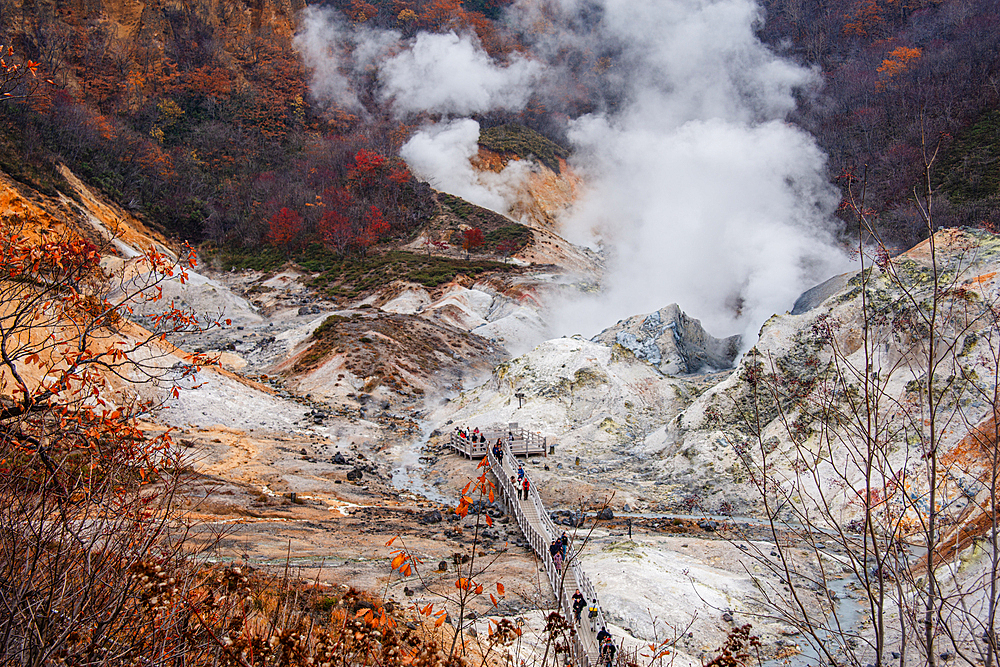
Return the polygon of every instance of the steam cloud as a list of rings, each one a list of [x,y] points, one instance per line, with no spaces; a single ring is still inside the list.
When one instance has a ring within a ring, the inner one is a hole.
[[[419,33],[411,46],[392,58],[381,67],[382,100],[393,100],[394,111],[402,114],[429,111],[447,115],[465,115],[493,110],[522,110],[526,104],[541,68],[538,63],[516,55],[506,67],[497,66],[471,37],[450,33],[444,34]]]
[[[307,68],[312,69],[311,88],[312,95],[317,98],[332,101],[348,109],[358,109],[360,105],[351,81],[342,71],[348,67],[346,48],[351,41],[352,34],[335,13],[315,6],[307,6],[300,15],[300,28],[294,37],[293,45],[301,54]]]
[[[568,81],[591,90],[604,109],[571,121],[567,131],[574,148],[573,166],[585,175],[587,193],[563,222],[567,238],[609,248],[609,270],[601,297],[575,300],[556,312],[557,333],[594,333],[621,318],[676,302],[717,335],[744,333],[748,345],[763,319],[789,308],[798,293],[850,265],[833,239],[832,214],[838,198],[825,173],[825,157],[808,134],[784,122],[795,103],[795,94],[819,84],[817,74],[778,57],[758,41],[753,31],[761,10],[748,0],[521,0],[508,11],[508,23],[530,40],[534,61],[514,56],[506,66],[496,65],[469,36],[420,34],[405,43],[392,31],[345,32],[343,27],[314,9],[297,43],[317,75],[313,93],[353,100],[345,74],[376,65],[379,96],[399,117],[424,112],[451,117],[498,109],[521,110],[532,93],[558,107]],[[478,123],[460,118],[418,131],[402,151],[413,171],[439,188],[503,213],[527,170],[518,162],[499,175],[476,172],[468,161],[475,155]],[[566,63],[578,62],[605,53],[607,65],[569,73]],[[355,53],[352,63],[333,55],[347,49]]]
[[[783,121],[794,106],[794,92],[818,83],[816,74],[777,57],[759,42],[753,32],[759,9],[747,0],[719,0],[707,3],[691,0],[640,3],[605,0],[599,4],[601,18],[585,32],[579,29],[579,4],[564,2],[555,22],[564,25],[545,38],[539,50],[553,52],[575,42],[578,48],[616,50],[621,67],[606,80],[624,102],[617,111],[585,116],[571,123],[570,136],[576,150],[574,162],[586,175],[589,191],[565,224],[566,234],[579,240],[599,239],[612,248],[610,270],[600,299],[575,301],[559,313],[563,332],[600,330],[615,319],[677,303],[717,335],[742,333],[750,345],[758,327],[770,314],[788,309],[798,294],[849,265],[833,239],[831,222],[838,195],[826,179],[825,157],[809,135]],[[521,19],[533,19],[534,3],[520,4]]]
[[[456,195],[470,202],[497,212],[505,213],[509,210],[531,169],[530,163],[515,160],[508,163],[501,173],[475,170],[471,160],[477,153],[480,127],[476,121],[469,119],[460,119],[419,131],[402,147],[401,154],[416,176],[428,181],[434,188]]]

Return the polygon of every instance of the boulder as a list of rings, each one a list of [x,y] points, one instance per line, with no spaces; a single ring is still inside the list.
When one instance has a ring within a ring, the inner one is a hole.
[[[349,481],[361,481],[363,478],[363,474],[362,469],[354,468],[345,475]]]
[[[591,340],[610,346],[618,345],[630,351],[639,359],[646,361],[665,375],[679,375],[699,373],[704,371],[731,368],[738,354],[741,340],[738,335],[720,339],[709,334],[702,328],[700,321],[686,316],[675,303],[648,315],[637,315],[621,321],[597,335]]]
[[[424,513],[418,521],[422,524],[434,524],[442,522],[443,519],[441,511],[436,509],[431,511]]]

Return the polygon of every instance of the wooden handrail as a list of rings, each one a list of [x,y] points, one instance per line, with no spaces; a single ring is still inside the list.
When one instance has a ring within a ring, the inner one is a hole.
[[[522,429],[511,429],[494,426],[483,430],[476,442],[472,442],[471,437],[460,437],[456,431],[452,431],[448,443],[451,448],[470,458],[486,456],[487,450],[493,446],[498,439],[508,444],[512,453],[525,456],[536,454],[546,455],[547,439],[539,434]],[[481,441],[484,437],[486,442]]]
[[[541,558],[553,592],[566,619],[575,619],[572,607],[572,596],[566,594],[566,588],[560,589],[560,584],[564,581],[561,570],[557,569],[549,551],[549,546],[560,533],[546,511],[536,487],[529,474],[525,471],[529,484],[528,501],[522,501],[520,492],[509,479],[516,473],[513,467],[514,454],[508,444],[503,442],[504,463],[500,463],[494,455],[491,445],[487,447],[486,455],[500,495],[506,502],[525,538],[536,553]],[[594,629],[606,626],[595,589],[580,564],[578,554],[568,554],[563,567],[567,569],[566,580],[572,580],[588,601],[587,612],[590,607],[596,607],[597,615],[596,619],[583,619],[573,635],[570,647],[573,654],[573,664],[582,667],[592,667],[596,663],[584,639],[589,639],[597,650]],[[538,527],[529,522],[521,503],[530,502],[538,517]]]

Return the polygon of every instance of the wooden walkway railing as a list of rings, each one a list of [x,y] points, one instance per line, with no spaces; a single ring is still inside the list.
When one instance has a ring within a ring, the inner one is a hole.
[[[577,667],[596,667],[599,662],[599,647],[596,637],[597,632],[604,626],[605,622],[595,589],[580,564],[580,549],[574,551],[571,543],[562,570],[557,569],[549,551],[549,545],[562,534],[549,517],[538,493],[536,483],[525,470],[529,483],[528,499],[524,500],[510,477],[516,475],[514,451],[504,442],[502,464],[498,461],[490,445],[485,453],[488,458],[490,469],[496,479],[498,492],[512,514],[529,544],[542,560],[550,583],[564,617],[573,625],[572,596],[577,589],[581,591],[587,602],[570,646],[572,653],[572,666]],[[590,608],[596,608],[596,615],[593,619],[589,617]]]
[[[488,450],[495,444],[498,439],[508,443],[513,454],[525,456],[538,454],[546,456],[546,438],[536,433],[518,428],[489,427],[478,434],[474,443],[470,436],[462,437],[457,431],[452,431],[448,444],[453,449],[470,458],[476,458],[486,456]]]

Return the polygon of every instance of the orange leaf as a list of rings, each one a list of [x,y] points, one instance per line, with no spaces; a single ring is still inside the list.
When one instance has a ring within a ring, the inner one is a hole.
[[[405,560],[405,555],[402,553],[398,553],[391,563],[391,569],[395,570],[401,566]]]
[[[488,526],[491,527],[493,526],[493,522],[491,517],[489,515],[485,515],[485,519]]]
[[[491,601],[494,607],[495,606],[498,604],[498,601],[496,597],[491,593],[490,596]]]
[[[401,573],[405,576],[410,576],[410,575],[412,571],[410,564],[406,563],[401,569]]]
[[[483,593],[483,587],[480,583],[475,589],[475,593],[478,595]]]
[[[463,488],[461,494],[464,496],[468,491],[472,483],[471,479]]]
[[[396,538],[400,536],[396,535],[398,536],[393,536],[390,540],[386,542],[385,547],[388,547],[392,545]]]
[[[444,622],[446,617],[441,615],[435,623],[435,628],[440,627]]]
[[[499,595],[503,596],[505,594],[505,590],[503,584],[498,582],[496,585],[497,590]]]
[[[484,457],[481,461],[477,468],[483,468],[483,467],[488,465],[488,459]]]

